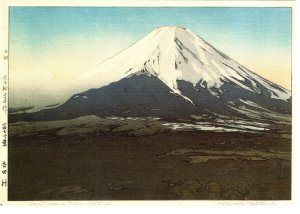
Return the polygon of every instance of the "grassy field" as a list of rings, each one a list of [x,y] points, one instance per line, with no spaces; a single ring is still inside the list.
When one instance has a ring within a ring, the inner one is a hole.
[[[56,135],[57,129],[43,130],[26,136],[10,135],[9,142],[9,200],[179,200],[185,200],[189,199],[202,200],[291,200],[291,138],[290,127],[285,126],[285,130],[278,131],[271,130],[258,133],[195,131],[175,131],[171,130],[143,135],[129,135],[127,131],[119,132],[96,132],[83,135]]]

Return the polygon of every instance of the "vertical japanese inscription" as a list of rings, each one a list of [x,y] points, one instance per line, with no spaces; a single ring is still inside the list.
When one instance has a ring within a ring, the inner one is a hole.
[[[5,72],[1,72],[1,94],[1,99],[0,97],[1,102],[0,119],[1,117],[0,123],[1,129],[0,142],[1,140],[0,149],[0,196],[1,202],[3,200],[7,200],[7,196],[8,176],[8,163],[7,159],[8,139],[8,124],[7,120],[8,108],[8,73],[6,69],[0,69]],[[9,50],[5,49],[1,58],[1,68],[8,68],[8,51]]]
[[[2,111],[4,111],[4,114],[7,115],[8,109],[8,76],[5,72],[2,78],[3,79],[2,82],[2,99],[3,97],[2,106]],[[8,52],[6,49],[4,52],[3,60],[8,60]]]

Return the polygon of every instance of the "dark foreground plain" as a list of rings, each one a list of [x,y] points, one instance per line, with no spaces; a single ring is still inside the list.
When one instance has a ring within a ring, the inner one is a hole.
[[[58,136],[54,134],[58,130],[48,130],[25,136],[10,136],[9,143],[9,200],[179,200],[185,200],[189,199],[204,200],[291,200],[291,139],[290,126],[285,125],[276,131],[269,130],[262,133],[216,132],[195,130],[191,131],[167,131],[142,135],[130,135],[126,132],[101,132],[85,135]]]

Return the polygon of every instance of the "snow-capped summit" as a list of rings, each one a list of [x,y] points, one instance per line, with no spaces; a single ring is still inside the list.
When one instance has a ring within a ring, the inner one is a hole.
[[[168,26],[156,28],[156,29],[134,44],[98,65],[93,70],[82,75],[80,78],[85,80],[89,88],[98,88],[120,80],[126,77],[143,73],[157,77],[170,88],[170,91],[181,96],[192,103],[194,102],[188,96],[183,94],[178,88],[177,80],[183,80],[190,83],[195,86],[199,83],[202,87],[207,89],[213,95],[218,96],[218,93],[222,93],[221,86],[227,83],[233,84],[257,94],[262,93],[258,85],[259,83],[271,93],[271,98],[276,99],[288,100],[291,95],[289,91],[277,85],[274,88],[274,84],[269,81],[250,71],[246,68],[216,49],[204,40],[188,29],[183,27]]]

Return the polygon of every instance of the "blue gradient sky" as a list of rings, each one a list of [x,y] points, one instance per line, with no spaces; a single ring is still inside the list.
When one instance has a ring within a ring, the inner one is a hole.
[[[55,40],[65,36],[70,37],[74,36],[93,37],[106,37],[112,34],[126,34],[131,37],[134,41],[145,35],[154,28],[165,25],[181,25],[189,28],[212,43],[219,43],[229,39],[242,43],[249,47],[266,48],[280,48],[288,53],[291,51],[291,12],[289,8],[88,8],[62,7],[50,8],[45,7],[35,8],[13,7],[10,11],[10,34],[12,42],[21,41],[25,43],[34,51],[40,52],[40,48],[45,47],[50,40]]]
[[[11,87],[17,90],[25,90],[39,86],[32,83],[38,81],[51,86],[61,80],[72,79],[122,49],[127,47],[157,27],[168,25],[178,25],[187,27],[217,48],[248,68],[277,83],[289,89],[291,85],[291,8],[188,8],[127,8],[121,7],[117,8],[71,7],[11,7],[9,31],[10,35],[10,74],[12,74]]]

